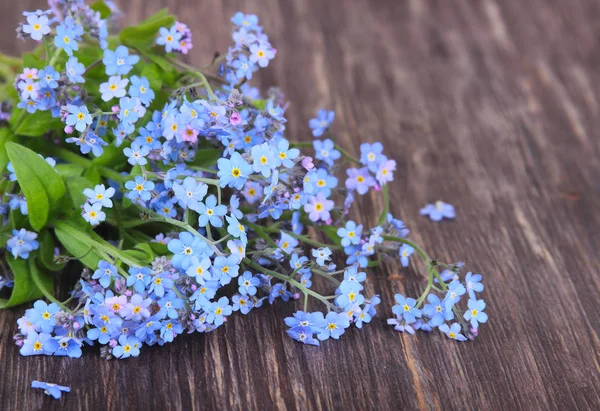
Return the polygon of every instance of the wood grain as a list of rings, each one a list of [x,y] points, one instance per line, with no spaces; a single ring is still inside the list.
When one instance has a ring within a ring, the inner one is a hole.
[[[359,142],[380,140],[398,162],[397,176],[392,186],[392,213],[408,222],[413,238],[441,260],[464,260],[471,270],[484,273],[490,321],[476,342],[455,345],[440,334],[407,336],[394,332],[384,323],[396,292],[419,294],[425,282],[415,269],[403,270],[391,263],[371,274],[366,290],[382,294],[381,315],[362,331],[351,329],[340,342],[329,341],[320,348],[299,345],[286,337],[282,319],[294,311],[292,304],[278,304],[254,312],[245,318],[235,314],[225,326],[211,334],[182,336],[169,346],[146,349],[138,359],[106,362],[91,349],[82,359],[22,358],[10,340],[23,307],[0,313],[0,409],[161,409],[501,409],[588,410],[600,408],[600,314],[600,160],[600,47],[600,2],[594,1],[529,0],[385,1],[350,0],[260,1],[133,0],[121,3],[130,23],[167,6],[194,30],[193,64],[204,65],[216,50],[227,50],[230,30],[229,19],[237,9],[258,14],[278,50],[277,59],[257,77],[261,87],[280,85],[290,101],[288,135],[293,139],[309,139],[308,120],[321,106],[336,109],[336,132],[350,152],[357,153]],[[17,53],[32,46],[14,39],[13,30],[21,10],[43,7],[42,1],[27,0],[2,5],[0,51]],[[456,205],[457,221],[437,224],[417,215],[422,204],[441,198]],[[72,386],[72,392],[56,402],[28,388],[33,378]],[[382,198],[361,198],[359,214],[371,225],[377,219],[371,212]]]

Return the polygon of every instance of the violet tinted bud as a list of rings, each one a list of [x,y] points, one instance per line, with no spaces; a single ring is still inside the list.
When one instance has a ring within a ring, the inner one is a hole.
[[[111,107],[111,111],[116,114],[118,114],[120,111],[120,107],[117,105]]]
[[[300,293],[294,293],[292,297],[296,300],[300,298]]]
[[[65,133],[70,134],[73,132],[73,127],[68,125],[64,128]]]
[[[231,114],[230,119],[230,123],[235,126],[240,124],[242,120],[240,115],[236,112],[235,112]]]
[[[114,339],[110,339],[112,340],[109,340],[108,345],[113,348],[117,346],[118,345],[118,341]]]
[[[75,321],[75,323],[74,321],[72,325],[75,331],[76,330],[77,330],[81,328],[80,324],[78,323],[80,322]]]
[[[312,157],[304,157],[302,161],[302,165],[306,170],[310,170],[315,167],[314,166]]]

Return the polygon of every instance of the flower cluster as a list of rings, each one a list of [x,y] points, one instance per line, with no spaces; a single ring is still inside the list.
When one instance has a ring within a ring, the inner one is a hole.
[[[192,33],[186,24],[180,22],[176,22],[173,26],[168,29],[162,26],[159,31],[160,35],[156,40],[156,43],[165,47],[165,51],[169,53],[173,51],[187,54],[193,46],[192,41]]]
[[[459,341],[464,341],[475,338],[478,334],[479,323],[487,323],[488,317],[484,310],[486,306],[484,300],[478,299],[476,293],[482,292],[484,288],[481,274],[467,273],[463,282],[459,280],[458,274],[461,264],[456,264],[438,274],[436,267],[429,267],[434,273],[438,287],[431,283],[419,299],[408,298],[401,294],[395,294],[396,305],[391,309],[396,316],[386,321],[398,331],[414,334],[415,330],[421,330],[429,332],[436,328],[452,339]],[[466,294],[468,298],[467,309],[461,309],[459,305],[461,297]],[[436,291],[429,293],[432,288]]]
[[[216,330],[235,312],[245,315],[264,304],[299,300],[304,306],[286,321],[289,337],[312,346],[330,338],[337,339],[352,325],[361,328],[374,317],[381,297],[364,293],[368,267],[377,267],[384,257],[393,256],[405,267],[414,252],[428,265],[428,288],[417,301],[397,296],[395,326],[408,330],[438,327],[459,336],[452,321],[463,326],[469,321],[473,330],[486,319],[482,300],[471,297],[467,311],[459,310],[460,288],[481,292],[480,277],[467,275],[466,285],[437,272],[439,264],[408,238],[409,229],[389,212],[389,186],[393,181],[397,163],[386,156],[381,142],[361,144],[358,159],[336,144],[332,129],[335,113],[324,109],[308,122],[315,140],[300,143],[286,138],[286,101],[279,89],[271,89],[264,95],[247,83],[256,71],[267,66],[276,53],[256,16],[240,13],[233,15],[232,46],[201,71],[177,59],[177,53],[187,53],[192,45],[189,27],[162,12],[116,37],[107,37],[106,20],[81,0],[52,0],[50,10],[28,14],[19,29],[22,36],[43,42],[47,58],[21,70],[14,85],[20,111],[8,121],[15,134],[3,139],[8,156],[0,212],[5,217],[7,258],[19,286],[35,287],[27,295],[44,295],[50,304],[38,299],[18,322],[20,332],[14,337],[23,355],[52,355],[80,357],[83,344],[99,344],[104,358],[137,357],[144,346],[167,344],[180,334]],[[58,271],[70,260],[77,260],[86,268],[67,301],[60,302],[46,285],[52,281],[44,271]],[[356,195],[383,195],[384,205],[375,224],[367,226],[347,218]],[[23,133],[50,140],[48,144],[33,144]],[[321,237],[307,235],[309,226],[317,229]],[[431,291],[445,292],[441,301]],[[54,158],[39,158],[35,151]],[[35,126],[47,122],[49,129]],[[447,265],[453,275],[459,270]]]

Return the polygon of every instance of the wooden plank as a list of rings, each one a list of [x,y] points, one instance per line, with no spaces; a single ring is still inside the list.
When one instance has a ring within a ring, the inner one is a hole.
[[[193,64],[204,65],[216,50],[226,50],[230,31],[229,18],[237,9],[258,14],[278,51],[277,59],[257,76],[260,87],[280,86],[290,101],[288,132],[292,139],[310,139],[307,122],[321,106],[336,109],[336,134],[350,152],[357,153],[359,142],[380,140],[398,163],[390,211],[407,222],[415,239],[441,260],[464,260],[471,270],[484,273],[490,321],[476,342],[455,345],[440,334],[407,336],[393,332],[385,323],[396,291],[416,295],[425,284],[416,269],[403,270],[391,263],[371,274],[366,290],[382,294],[381,315],[361,331],[352,329],[339,342],[329,341],[320,348],[303,346],[287,339],[282,319],[294,311],[290,303],[261,309],[244,318],[236,314],[214,334],[182,336],[169,346],[145,349],[140,358],[123,362],[101,360],[92,349],[81,359],[21,358],[10,340],[23,307],[0,313],[0,398],[7,409],[249,409],[596,409],[600,407],[599,355],[600,241],[600,129],[597,33],[600,5],[592,0],[565,2],[559,0],[403,1],[332,0],[326,1],[247,0],[243,2],[135,0],[123,3],[127,23],[142,19],[166,5],[194,30]],[[43,8],[43,1],[26,0],[2,12],[0,50],[17,53],[31,46],[13,39],[13,29],[22,9]],[[456,205],[457,221],[437,224],[418,216],[419,207],[438,198]],[[72,386],[73,391],[58,403],[28,389],[33,378]],[[377,217],[368,213],[382,202],[376,195],[360,199],[360,209],[352,214],[373,225]]]

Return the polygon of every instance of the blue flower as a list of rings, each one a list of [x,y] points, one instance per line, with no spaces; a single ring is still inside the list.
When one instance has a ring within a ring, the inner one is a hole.
[[[79,106],[69,104],[67,107],[68,114],[66,118],[66,124],[74,127],[78,131],[83,132],[92,122],[92,117],[88,110],[86,106]]]
[[[451,204],[445,203],[437,200],[435,204],[428,204],[420,210],[420,215],[428,215],[432,221],[439,221],[444,218],[451,219],[455,219],[455,212],[454,208]]]
[[[238,152],[234,152],[230,159],[220,158],[217,163],[218,169],[219,184],[221,188],[227,187],[234,187],[239,190],[241,190],[248,177],[252,172],[252,168],[242,157]]]
[[[464,286],[457,280],[453,280],[448,286],[448,290],[444,300],[446,304],[446,309],[451,310],[454,305],[459,302],[461,296],[465,294],[466,290]]]
[[[471,299],[475,299],[475,293],[482,292],[485,286],[481,283],[482,275],[480,274],[472,274],[471,272],[467,272],[465,279],[465,283],[468,294]]]
[[[107,102],[114,98],[121,98],[125,96],[126,92],[125,88],[130,81],[127,79],[123,79],[119,76],[110,76],[108,81],[101,84],[99,89],[100,93],[102,93],[101,97],[103,101]]]
[[[40,244],[36,241],[37,235],[36,233],[27,231],[23,228],[19,230],[13,230],[12,233],[13,236],[8,240],[6,244],[8,251],[12,254],[14,258],[18,258],[27,259],[30,252],[38,249]]]
[[[409,263],[409,258],[414,252],[414,248],[406,244],[404,244],[400,247],[399,252],[399,254],[402,266],[404,267],[408,267]]]
[[[56,35],[54,38],[54,42],[55,46],[64,50],[68,56],[72,56],[74,51],[78,50],[77,34],[73,29],[69,28],[62,24],[56,27]]]
[[[200,284],[206,279],[210,278],[210,270],[212,264],[210,258],[204,258],[200,260],[196,257],[192,257],[190,265],[186,271],[186,274],[191,277],[196,279]]]
[[[428,325],[432,327],[437,327],[443,324],[447,320],[452,320],[454,317],[453,310],[447,310],[442,302],[438,296],[433,294],[429,294],[427,299],[430,303],[425,305],[422,312],[426,316],[430,318]]]
[[[231,65],[235,70],[235,75],[237,79],[241,79],[245,78],[247,80],[251,80],[253,73],[256,69],[256,65],[251,61],[248,58],[245,54],[240,53],[237,58],[237,59],[232,62]]]
[[[232,297],[233,305],[233,311],[238,311],[238,310],[243,314],[245,315],[249,313],[254,306],[252,302],[245,296],[236,294]]]
[[[154,182],[145,180],[142,176],[136,176],[134,181],[128,181],[124,184],[126,189],[131,190],[128,194],[128,199],[135,200],[139,198],[144,201],[150,200],[151,196],[151,192],[154,188]]]
[[[183,327],[180,322],[172,319],[166,321],[162,323],[162,326],[160,330],[160,336],[163,340],[167,342],[171,342],[174,340],[175,336],[183,332]]]
[[[81,63],[80,63],[76,57],[70,57],[66,64],[66,71],[68,79],[73,83],[85,83],[85,80],[83,76],[85,72],[85,66]]]
[[[421,318],[421,310],[415,307],[416,305],[416,300],[413,298],[407,298],[400,294],[395,294],[395,300],[397,304],[392,307],[392,312],[398,316],[398,318],[402,318],[409,324],[415,322],[417,318]]]
[[[313,249],[312,252],[312,256],[316,258],[317,265],[321,266],[321,267],[325,265],[325,262],[329,260],[332,253],[330,249],[327,247],[323,247],[325,248]]]
[[[254,277],[250,271],[245,271],[238,279],[238,283],[239,287],[238,290],[240,294],[252,296],[256,294],[257,290],[256,287],[260,285],[260,280],[256,277]]]
[[[143,165],[147,164],[146,156],[149,154],[150,150],[147,146],[140,146],[140,144],[136,142],[133,142],[130,147],[123,150],[124,155],[128,158],[128,163],[132,165]]]
[[[93,204],[85,203],[83,213],[82,215],[85,221],[89,222],[93,226],[97,225],[101,222],[105,221],[106,215],[102,210],[102,204],[98,202]]]
[[[174,183],[172,187],[175,197],[179,200],[179,204],[184,208],[189,208],[195,211],[199,212],[201,203],[208,190],[208,185],[202,182],[197,182],[195,178],[191,177],[186,177],[182,183]]]
[[[219,280],[222,285],[230,284],[232,278],[237,277],[239,269],[238,260],[237,256],[232,254],[228,256],[217,256],[214,260],[212,271],[214,278]]]
[[[304,344],[319,346],[320,344],[318,340],[314,338],[313,334],[313,330],[309,327],[301,326],[296,326],[286,331],[291,338]]]
[[[126,75],[139,60],[139,56],[135,55],[130,55],[127,47],[122,45],[117,47],[115,51],[107,49],[104,52],[103,60],[102,61],[106,67],[106,74],[110,76],[113,75]]]
[[[360,162],[368,168],[371,172],[377,172],[381,163],[387,162],[387,157],[382,154],[383,146],[380,142],[376,142],[372,144],[366,143],[361,144],[360,149],[361,153]]]
[[[244,28],[248,30],[260,30],[260,26],[258,24],[258,16],[251,14],[246,14],[238,12],[231,18],[231,22],[240,27]]]
[[[251,152],[253,160],[253,168],[254,172],[261,173],[264,177],[268,177],[271,175],[271,171],[275,166],[275,158],[272,151],[270,146],[266,143],[252,147]]]
[[[287,302],[292,295],[291,292],[286,289],[282,283],[276,283],[271,289],[269,293],[269,303],[272,305],[276,298],[281,298],[282,300]]]
[[[247,243],[247,237],[246,230],[243,224],[240,223],[238,219],[234,216],[225,216],[228,223],[227,232],[233,236],[242,240],[243,245]]]
[[[309,327],[312,333],[319,333],[323,330],[321,328],[323,325],[324,317],[322,312],[317,312],[309,313],[302,311],[298,311],[292,315],[294,317],[288,317],[284,320],[287,326],[292,328],[301,327]]]
[[[98,268],[93,274],[92,278],[99,280],[99,282],[104,288],[108,288],[111,282],[112,277],[117,274],[117,267],[107,262],[108,261],[101,260],[98,264]]]
[[[30,319],[33,324],[44,333],[52,333],[56,324],[55,315],[60,311],[60,307],[55,303],[48,304],[41,300],[39,300],[34,303],[32,311],[30,313]]]
[[[180,298],[178,298],[174,291],[169,291],[163,298],[158,301],[158,304],[160,308],[158,315],[163,318],[168,317],[172,319],[176,319],[179,315],[177,310],[184,310],[185,306],[185,302]]]
[[[225,317],[231,315],[232,311],[232,307],[229,305],[229,301],[227,297],[222,297],[216,302],[211,302],[207,310],[208,314],[206,320],[206,322],[213,324],[216,326],[222,325],[225,320]]]
[[[322,109],[317,112],[317,117],[310,120],[309,122],[309,126],[312,130],[313,137],[320,137],[325,131],[331,125],[334,120],[335,115],[334,111],[329,111]]]
[[[335,161],[341,157],[341,153],[336,149],[334,142],[330,139],[326,139],[322,141],[320,140],[314,140],[313,145],[315,152],[315,158],[324,162],[329,166],[333,166]]]
[[[486,323],[488,319],[488,315],[482,311],[486,308],[486,304],[483,300],[469,299],[468,304],[468,310],[464,314],[465,320],[470,321],[473,328],[478,328],[479,323]]]
[[[281,166],[288,168],[292,168],[294,165],[294,159],[298,158],[300,151],[295,148],[289,149],[289,141],[283,138],[277,142],[276,150],[275,148],[274,153],[274,166],[277,167]]]
[[[465,336],[460,333],[461,332],[461,328],[460,324],[456,323],[453,323],[450,327],[446,324],[441,325],[439,328],[440,331],[447,335],[447,337],[458,341],[466,341],[467,339]]]
[[[354,221],[348,221],[345,227],[346,228],[342,227],[337,230],[337,234],[341,239],[341,245],[345,247],[352,245],[356,245],[360,244],[363,225],[358,225],[358,227]]]
[[[221,217],[225,216],[227,212],[227,207],[224,205],[217,205],[217,198],[213,195],[209,195],[206,199],[205,203],[200,203],[196,211],[200,214],[199,218],[198,223],[200,227],[204,227],[209,223],[213,226],[217,228],[222,227],[223,223]]]
[[[45,394],[51,396],[56,399],[60,399],[63,392],[70,392],[70,387],[57,385],[52,383],[42,382],[33,380],[31,384],[31,388],[36,388],[43,389]]]
[[[39,72],[40,81],[39,82],[41,87],[48,87],[54,89],[58,87],[58,81],[60,77],[60,73],[58,73],[52,66],[48,66]]]
[[[58,340],[58,347],[54,354],[56,356],[67,356],[71,358],[80,358],[82,354],[81,345],[82,347],[82,342],[77,339],[65,336]]]
[[[150,87],[149,80],[145,77],[138,77],[137,75],[133,75],[130,79],[131,83],[129,90],[129,95],[132,97],[139,98],[142,103],[147,106],[151,103],[155,96],[154,91]]]
[[[27,18],[27,24],[24,24],[22,28],[24,33],[29,34],[32,39],[37,41],[41,41],[43,36],[49,34],[51,30],[49,24],[48,17],[44,15],[40,16],[34,15],[29,15]]]
[[[345,183],[347,189],[353,191],[351,190],[356,190],[359,194],[363,195],[368,192],[369,188],[375,186],[376,182],[374,178],[370,174],[367,168],[366,167],[359,169],[352,168],[347,169],[347,173],[348,177]]]
[[[347,315],[341,313],[329,312],[325,318],[322,324],[321,329],[317,336],[318,339],[322,341],[331,338],[338,339],[345,331],[345,329],[349,327],[350,323]]]
[[[179,238],[171,240],[167,246],[169,250],[174,254],[172,260],[172,265],[177,268],[187,270],[192,263],[192,257],[196,257],[200,260],[205,257],[209,257],[209,248],[205,241],[201,237],[195,236],[187,232],[183,232],[179,234]]]
[[[136,108],[136,100],[132,98],[126,97],[120,98],[119,105],[120,105],[119,118],[122,122],[135,123],[139,118],[139,114]]]
[[[149,283],[150,285],[151,277],[151,271],[149,267],[131,267],[129,270],[129,276],[126,283],[128,287],[133,286],[136,292],[143,293]]]
[[[113,348],[112,353],[116,358],[123,359],[131,357],[131,356],[135,357],[139,356],[140,350],[141,345],[139,339],[135,336],[121,335],[118,340],[118,345]]]
[[[38,334],[37,332],[32,331],[27,334],[19,353],[23,356],[40,355],[51,355],[55,353],[58,348],[58,343],[50,334],[42,332]]]
[[[159,36],[156,40],[156,44],[165,46],[165,50],[168,54],[173,50],[180,50],[179,42],[182,38],[182,34],[178,31],[175,25],[168,29],[162,26],[159,30]]]
[[[250,45],[250,61],[257,64],[263,68],[268,66],[269,60],[273,59],[275,55],[275,51],[268,42],[258,42]]]
[[[364,272],[359,272],[357,266],[353,265],[349,267],[344,271],[344,282],[353,282],[359,284],[366,280],[366,273]],[[361,291],[363,289],[362,284],[360,287]]]
[[[350,281],[344,281],[339,285],[339,290],[340,294],[335,300],[336,305],[343,309],[346,309],[356,304],[360,304],[364,303],[364,297],[359,293],[362,287],[359,283]]]
[[[115,193],[115,189],[112,187],[106,188],[103,183],[95,186],[94,191],[90,188],[84,189],[83,194],[87,197],[91,204],[100,203],[102,207],[112,208],[113,204],[111,199]]]
[[[154,276],[151,281],[151,285],[148,291],[149,293],[153,292],[156,297],[163,297],[165,293],[165,289],[171,289],[173,285],[173,281],[170,277],[170,273],[165,272]]]

